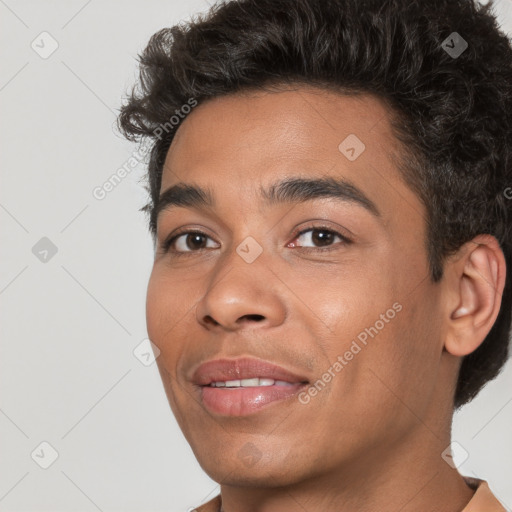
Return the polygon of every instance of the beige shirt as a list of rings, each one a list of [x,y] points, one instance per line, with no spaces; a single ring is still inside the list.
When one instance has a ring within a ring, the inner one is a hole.
[[[466,481],[471,488],[476,489],[476,491],[472,498],[461,512],[506,512],[506,510],[495,497],[490,490],[487,482],[479,479],[465,477]],[[219,494],[217,496],[205,504],[194,510],[196,512],[219,512],[221,509],[221,498]]]
[[[506,510],[492,493],[486,481],[485,481],[479,479],[464,477],[469,486],[477,489],[473,497],[463,510],[462,512],[506,512]]]

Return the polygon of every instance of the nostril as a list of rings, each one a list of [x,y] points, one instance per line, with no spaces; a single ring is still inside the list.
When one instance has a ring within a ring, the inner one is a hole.
[[[241,319],[255,320],[258,321],[264,320],[265,317],[263,315],[255,314],[249,314],[241,317]]]
[[[206,324],[210,324],[216,326],[220,324],[214,319],[211,316],[207,315],[204,319],[204,323]]]

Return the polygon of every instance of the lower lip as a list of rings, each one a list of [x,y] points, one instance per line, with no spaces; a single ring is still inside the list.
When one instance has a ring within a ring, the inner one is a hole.
[[[306,384],[296,383],[298,384],[286,385],[260,386],[256,387],[220,388],[203,385],[201,395],[202,402],[207,409],[215,414],[227,416],[243,416],[252,414],[257,412],[269,404],[286,400],[296,395]]]

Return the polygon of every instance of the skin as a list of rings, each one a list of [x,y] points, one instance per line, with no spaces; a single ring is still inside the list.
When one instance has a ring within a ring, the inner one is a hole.
[[[217,204],[213,211],[179,208],[163,211],[158,219],[157,248],[147,296],[147,322],[149,337],[162,352],[156,362],[172,409],[203,470],[220,484],[224,512],[324,511],[328,510],[396,512],[461,511],[474,493],[440,455],[449,444],[455,384],[461,357],[475,349],[482,342],[497,317],[505,276],[505,261],[495,238],[480,235],[447,261],[441,283],[431,283],[425,248],[426,210],[417,196],[403,181],[390,154],[401,150],[391,131],[389,109],[378,99],[369,95],[350,97],[305,86],[274,92],[252,92],[213,99],[196,107],[181,125],[166,157],[161,192],[180,181],[212,188]],[[191,372],[206,360],[252,356],[273,362],[316,382],[364,329],[372,326],[396,302],[403,308],[307,405],[295,399],[271,405],[253,415],[239,418],[213,415],[202,407],[197,389],[190,381]],[[360,188],[377,206],[381,214],[378,218],[357,204],[324,198],[263,208],[258,191],[281,177],[342,176]],[[160,249],[164,239],[181,227],[198,229],[207,235],[203,251],[187,245],[184,235],[178,249],[191,251],[179,257]],[[294,239],[294,233],[323,221],[334,231],[353,235],[350,245],[333,238],[330,253],[312,239],[313,231]],[[264,248],[262,254],[250,265],[236,253],[236,247],[250,235]],[[349,161],[337,147],[350,134],[356,134],[367,148],[355,161]],[[247,450],[255,456],[251,466],[242,455]]]

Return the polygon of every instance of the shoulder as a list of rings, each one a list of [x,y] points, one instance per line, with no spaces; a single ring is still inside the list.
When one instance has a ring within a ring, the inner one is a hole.
[[[221,505],[221,499],[220,495],[217,495],[216,497],[204,504],[192,510],[194,511],[191,512],[219,512]]]

